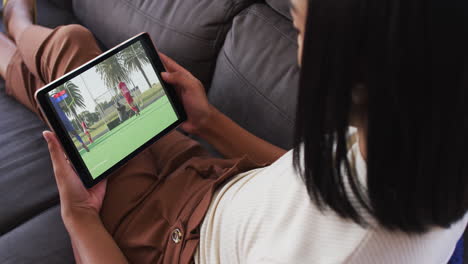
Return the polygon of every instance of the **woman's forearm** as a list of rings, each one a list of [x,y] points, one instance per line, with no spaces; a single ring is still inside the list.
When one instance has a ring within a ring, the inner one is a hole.
[[[212,145],[223,155],[228,158],[236,158],[247,154],[250,158],[259,163],[271,163],[275,161],[280,157],[286,153],[286,151],[266,141],[259,138],[247,131],[216,109],[213,108],[212,114],[198,134],[198,136],[202,138]]]
[[[71,243],[72,247],[75,260],[76,264],[82,264],[81,258],[78,251],[77,251],[74,240],[73,239],[72,237],[71,239]]]
[[[112,264],[128,263],[124,255],[111,236],[104,227],[100,219],[98,214],[92,213],[85,213],[80,215],[79,219],[76,218],[72,220],[64,220],[67,229],[71,237],[73,249],[77,262],[90,264],[97,263],[114,263]]]

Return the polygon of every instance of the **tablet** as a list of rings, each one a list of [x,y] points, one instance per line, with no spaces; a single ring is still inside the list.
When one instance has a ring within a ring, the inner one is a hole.
[[[87,188],[90,188],[122,166],[131,159],[186,120],[186,114],[173,88],[162,80],[160,73],[166,71],[151,40],[147,33],[143,33],[108,51],[77,69],[54,81],[36,92],[35,97],[51,129],[56,133],[71,164]]]

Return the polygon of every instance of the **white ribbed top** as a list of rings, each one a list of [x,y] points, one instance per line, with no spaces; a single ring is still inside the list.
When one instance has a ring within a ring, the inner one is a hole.
[[[195,255],[195,264],[208,263],[247,263],[251,264],[274,263],[290,264],[299,263],[335,264],[340,263],[373,264],[377,263],[392,264],[432,264],[446,264],[453,252],[456,244],[467,226],[468,214],[449,229],[434,228],[428,233],[418,236],[409,236],[403,233],[389,232],[377,226],[365,229],[350,221],[344,220],[331,211],[321,212],[310,199],[303,181],[293,167],[291,150],[271,166],[238,175],[219,190],[214,198],[201,227],[200,245]],[[360,178],[365,179],[366,167],[356,142],[350,150],[350,159]]]

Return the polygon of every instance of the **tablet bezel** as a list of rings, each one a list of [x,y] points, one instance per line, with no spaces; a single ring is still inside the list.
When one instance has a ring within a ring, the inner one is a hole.
[[[90,188],[106,178],[155,142],[176,128],[188,118],[181,102],[178,97],[174,88],[163,80],[160,73],[166,71],[164,66],[148,33],[141,33],[104,53],[80,67],[70,72],[40,89],[35,94],[36,100],[49,126],[56,134],[72,166],[82,181],[86,188]],[[161,84],[166,93],[171,104],[178,118],[178,120],[158,134],[99,176],[98,178],[94,179],[85,164],[68,133],[61,122],[48,97],[49,92],[81,74],[114,55],[130,46],[140,40],[146,52]]]

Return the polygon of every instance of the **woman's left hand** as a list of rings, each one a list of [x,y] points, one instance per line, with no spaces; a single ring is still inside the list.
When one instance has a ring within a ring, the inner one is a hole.
[[[188,71],[166,55],[159,53],[161,59],[167,71],[162,73],[162,78],[174,87],[182,102],[187,113],[187,120],[180,126],[184,131],[191,134],[202,136],[201,133],[207,125],[212,125],[210,119],[215,111],[214,107],[209,102],[203,84]]]
[[[84,214],[94,214],[98,216],[101,209],[106,190],[106,180],[104,180],[92,188],[91,189],[87,189],[69,163],[55,134],[49,131],[45,131],[43,135],[47,142],[49,149],[53,165],[55,177],[60,195],[62,217],[66,226],[69,221],[77,220]]]

